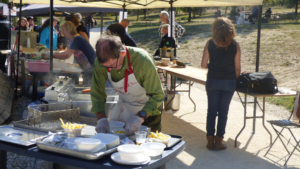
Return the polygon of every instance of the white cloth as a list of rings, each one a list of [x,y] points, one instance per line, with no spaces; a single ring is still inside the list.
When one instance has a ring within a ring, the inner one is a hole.
[[[148,102],[149,98],[146,94],[146,90],[141,86],[140,85],[136,79],[133,72],[128,75],[127,92],[125,92],[125,85],[124,87],[125,78],[117,82],[113,82],[111,76],[110,72],[108,70],[108,78],[113,87],[117,90],[119,95],[119,99],[116,106],[113,109],[109,120],[120,121],[124,122],[126,123],[129,118],[134,115],[139,111],[141,111],[145,104]],[[127,53],[127,57],[129,62],[129,68],[132,68],[130,63],[129,54],[126,48]]]
[[[240,13],[240,17],[238,18],[237,25],[243,25],[245,20],[245,12],[243,11],[241,12]]]

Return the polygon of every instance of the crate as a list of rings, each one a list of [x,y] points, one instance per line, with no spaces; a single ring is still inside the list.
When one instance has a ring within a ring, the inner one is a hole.
[[[29,72],[49,72],[50,70],[50,62],[48,61],[31,60],[30,60],[27,60],[26,63],[27,63]]]

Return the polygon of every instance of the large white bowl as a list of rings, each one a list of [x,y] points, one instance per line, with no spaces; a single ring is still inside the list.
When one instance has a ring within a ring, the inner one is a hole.
[[[119,144],[120,146],[120,141],[119,137],[113,134],[99,133],[89,138],[96,139],[102,140],[100,141],[104,144],[106,144],[106,149],[108,150],[112,148],[117,147]]]
[[[79,139],[75,139],[74,141],[76,144],[78,150],[81,151],[92,151],[99,148],[100,144],[101,144],[101,140],[97,139],[87,138],[77,138]]]
[[[118,121],[109,121],[110,131],[110,132],[114,129],[120,128],[124,128],[125,124],[124,122]]]
[[[123,128],[118,128],[114,129],[110,132],[113,134],[119,136],[120,139],[122,139],[126,137],[125,133],[120,133],[116,133],[116,131],[124,131],[125,132],[125,129]]]
[[[75,140],[79,138],[80,137],[72,137],[74,138],[69,138],[65,140],[65,142],[68,148],[73,149],[74,146],[76,145]]]
[[[161,155],[164,150],[166,146],[165,144],[161,143],[151,142],[146,143],[141,144],[141,147],[145,148],[144,149],[144,153],[150,156],[151,157],[153,157]]]
[[[138,161],[143,159],[144,152],[143,148],[137,145],[133,145],[127,144],[126,145],[122,145],[118,147],[118,151],[120,152],[120,156],[122,160],[129,161]]]

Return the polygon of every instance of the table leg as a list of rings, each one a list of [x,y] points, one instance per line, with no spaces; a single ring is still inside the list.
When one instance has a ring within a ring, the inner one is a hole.
[[[247,94],[245,94],[244,105],[244,124],[242,128],[238,134],[237,135],[235,139],[235,147],[237,147],[237,140],[239,136],[244,129],[246,125],[246,116],[247,102]]]
[[[32,101],[36,101],[37,99],[37,75],[35,74],[33,74],[33,82],[32,97]]]
[[[263,111],[262,109],[263,114],[262,123],[266,131],[269,133],[270,137],[270,145],[272,145],[272,135],[265,125],[264,121],[265,123],[265,97],[263,97]]]
[[[25,62],[22,58],[21,63],[21,67],[22,81],[22,96],[26,96],[26,81],[25,66]]]
[[[189,88],[188,93],[189,91],[189,97],[192,102],[193,102],[194,106],[194,113],[196,110],[196,105],[194,101],[192,99],[190,95],[191,87],[191,81],[189,81]]]
[[[0,168],[2,169],[6,169],[7,167],[7,152],[2,150],[0,150]]]
[[[255,130],[256,118],[256,109],[257,101],[257,97],[254,97],[254,103],[253,116],[253,127],[252,134],[255,134]]]

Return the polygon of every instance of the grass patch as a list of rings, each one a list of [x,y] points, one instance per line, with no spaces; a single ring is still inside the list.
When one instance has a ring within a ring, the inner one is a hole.
[[[188,40],[185,40],[184,43],[188,43]]]
[[[279,65],[282,66],[286,66],[287,67],[292,65],[293,64],[288,61],[284,63]]]
[[[267,98],[267,101],[272,103],[276,105],[283,106],[288,110],[290,111],[288,112],[292,112],[294,105],[294,98],[293,96],[290,96],[286,97],[273,97]]]

